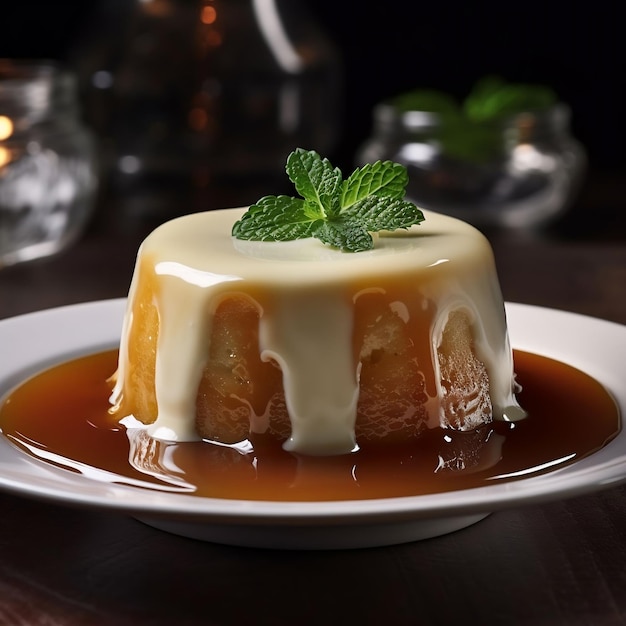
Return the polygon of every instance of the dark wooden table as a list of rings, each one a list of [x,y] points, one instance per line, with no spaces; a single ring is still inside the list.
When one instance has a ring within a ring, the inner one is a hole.
[[[78,510],[0,494],[0,624],[98,625],[227,624],[456,624],[611,625],[626,624],[626,486],[589,496],[495,513],[472,527],[435,539],[380,549],[322,552],[272,551],[236,548],[193,541],[155,530],[127,517],[94,510]],[[503,290],[506,300],[570,310],[626,324],[626,192],[619,177],[588,184],[571,214],[543,233],[489,233],[496,255]],[[0,318],[64,304],[126,295],[137,246],[147,227],[108,218],[103,208],[90,230],[74,247],[54,259],[0,270]]]

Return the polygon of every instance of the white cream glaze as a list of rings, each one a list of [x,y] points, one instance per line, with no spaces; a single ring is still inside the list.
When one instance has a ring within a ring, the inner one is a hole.
[[[231,237],[232,226],[246,209],[232,209],[187,215],[166,223],[149,235],[140,248],[123,329],[117,378],[110,401],[117,406],[123,397],[127,354],[125,347],[132,322],[134,287],[140,263],[150,263],[159,281],[159,332],[157,348],[156,393],[158,415],[149,432],[157,438],[183,441],[197,438],[194,428],[196,393],[208,350],[211,312],[224,295],[231,293],[253,294],[261,313],[260,340],[262,358],[272,358],[281,366],[286,399],[293,431],[285,447],[297,453],[332,454],[351,452],[355,445],[354,427],[358,394],[358,365],[354,363],[351,339],[353,300],[360,291],[384,289],[387,281],[409,281],[426,302],[435,303],[438,318],[430,334],[435,353],[448,312],[461,306],[471,313],[478,355],[488,370],[494,418],[514,420],[524,416],[515,399],[512,354],[508,339],[504,309],[491,248],[484,236],[464,222],[426,211],[424,223],[411,229],[377,236],[375,250],[358,253],[342,253],[312,239],[278,243],[239,241]],[[429,427],[444,425],[436,403],[432,403]]]

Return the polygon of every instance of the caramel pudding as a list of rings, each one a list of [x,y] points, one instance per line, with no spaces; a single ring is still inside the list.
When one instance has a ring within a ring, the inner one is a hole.
[[[426,221],[405,231],[379,233],[373,250],[356,253],[339,252],[312,238],[285,243],[242,241],[232,238],[231,229],[244,212],[242,208],[187,215],[164,224],[147,237],[140,248],[131,285],[111,399],[113,415],[119,420],[130,416],[147,426],[146,435],[163,442],[206,440],[223,444],[239,444],[258,434],[278,440],[286,451],[305,455],[326,456],[349,453],[370,442],[407,443],[438,429],[470,433],[495,422],[513,422],[525,416],[515,399],[516,384],[503,304],[490,244],[476,229],[456,219],[425,211]]]

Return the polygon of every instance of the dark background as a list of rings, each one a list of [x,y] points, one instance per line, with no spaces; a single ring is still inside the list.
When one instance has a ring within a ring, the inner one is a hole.
[[[310,10],[338,48],[343,61],[345,76],[344,110],[336,157],[344,164],[350,162],[356,149],[370,132],[372,106],[379,100],[414,87],[435,87],[462,98],[475,80],[486,74],[496,73],[511,81],[535,82],[551,85],[572,108],[572,132],[587,148],[591,172],[617,175],[626,170],[626,160],[624,155],[626,103],[625,39],[617,2],[603,0],[581,3],[549,2],[487,2],[475,3],[455,1],[415,2],[408,0],[362,0],[355,2],[336,0],[305,0]],[[3,3],[0,57],[46,57],[65,60],[75,42],[83,33],[84,25],[99,2],[22,2],[11,0]]]
[[[437,1],[431,2],[406,2],[394,0],[360,2],[351,12],[338,13],[331,7],[343,4],[339,1],[319,0],[312,3],[343,52],[348,70],[349,105],[355,117],[351,121],[350,137],[361,134],[367,122],[364,115],[377,100],[414,86],[440,88],[462,98],[476,80],[487,74],[498,74],[511,81],[544,83],[552,86],[573,111],[573,132],[586,146],[593,166],[602,169],[623,168],[626,163],[624,152],[626,104],[626,50],[622,19],[618,17],[617,4],[605,1],[572,3],[544,1],[509,2],[505,0],[484,2]],[[358,15],[364,26],[354,27]]]

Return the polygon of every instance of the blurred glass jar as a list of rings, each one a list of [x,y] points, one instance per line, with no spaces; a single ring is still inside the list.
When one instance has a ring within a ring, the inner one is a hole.
[[[337,138],[342,68],[335,48],[306,10],[306,3],[296,0],[101,0],[96,6],[93,26],[85,28],[83,40],[77,43],[73,57],[90,123],[100,139],[108,187],[118,194],[127,216],[168,218],[175,214],[257,200],[260,194],[275,193],[285,179],[284,170],[287,155],[297,146],[328,153]]]
[[[75,78],[51,62],[0,60],[0,267],[51,255],[67,247],[81,234],[92,212],[97,180],[93,142],[88,130],[82,126],[78,116]]]
[[[379,104],[374,111],[374,126],[372,136],[359,150],[357,160],[361,164],[381,159],[389,159],[405,164],[409,174],[407,196],[421,207],[456,217],[483,228],[501,227],[524,228],[540,227],[551,222],[564,213],[573,201],[583,180],[587,161],[584,147],[570,134],[570,109],[564,104],[558,103],[544,110],[523,112],[487,122],[478,123],[436,113],[414,110],[402,111],[390,104]]]

